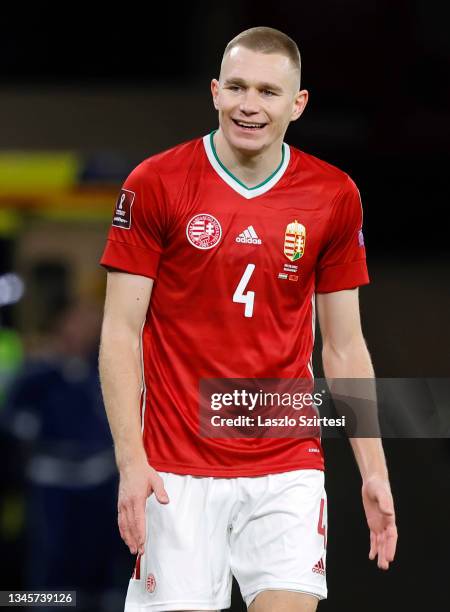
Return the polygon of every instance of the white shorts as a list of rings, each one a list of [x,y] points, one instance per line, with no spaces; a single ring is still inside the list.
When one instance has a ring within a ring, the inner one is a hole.
[[[326,497],[323,472],[318,470],[298,470],[256,477],[219,478],[160,473],[170,500],[168,505],[159,504],[153,494],[146,502],[147,530],[145,553],[137,561],[137,566],[129,585],[124,612],[172,611],[177,610],[219,610],[229,608],[231,604],[232,574],[237,579],[244,600],[248,607],[259,592],[272,589],[305,592],[322,599],[327,595],[325,571],[326,555]]]

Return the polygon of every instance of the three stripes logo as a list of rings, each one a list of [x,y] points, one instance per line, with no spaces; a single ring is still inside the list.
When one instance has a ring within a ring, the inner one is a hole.
[[[239,243],[245,244],[262,245],[262,240],[258,236],[253,226],[251,225],[236,237],[236,242]]]
[[[322,558],[321,558],[314,566],[312,569],[313,572],[321,575],[325,575],[325,565]]]

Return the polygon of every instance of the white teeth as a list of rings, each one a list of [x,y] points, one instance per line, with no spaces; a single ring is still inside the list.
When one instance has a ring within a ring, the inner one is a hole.
[[[239,121],[237,122],[241,127],[256,128],[260,128],[264,126],[264,124],[252,124],[240,122]]]

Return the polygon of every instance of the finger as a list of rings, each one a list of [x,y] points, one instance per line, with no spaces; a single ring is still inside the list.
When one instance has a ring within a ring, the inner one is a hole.
[[[122,539],[130,550],[132,553],[132,542],[124,512],[123,511],[119,513],[118,518],[119,531]]]
[[[143,519],[143,508],[145,508],[145,498],[137,497],[132,497],[129,501],[127,508],[128,527],[131,535],[133,545],[133,549],[137,554],[139,547],[143,545],[145,537],[145,525]]]
[[[396,549],[398,537],[396,527],[392,528],[388,528],[386,535],[386,558],[390,563],[394,560]]]
[[[376,536],[377,544],[377,549],[378,553],[377,564],[378,568],[382,569],[383,562],[382,543],[382,538],[381,534],[378,533]]]
[[[385,535],[384,531],[377,536],[378,556],[378,566],[380,569],[387,570],[389,566],[386,558]]]
[[[159,503],[165,504],[169,503],[169,498],[164,486],[163,480],[160,476],[156,476],[152,481],[152,486],[155,496]]]
[[[126,539],[125,532],[123,528],[123,523],[121,513],[119,513],[118,516],[117,520],[119,529],[120,536],[124,542]]]
[[[133,507],[133,526],[135,534],[137,548],[139,553],[142,554],[144,553],[144,549],[146,536],[146,525],[145,504],[145,500],[137,501]]]
[[[374,560],[376,556],[377,552],[376,539],[376,537],[373,531],[370,531],[370,545],[369,558],[370,560]]]
[[[136,530],[134,524],[134,519],[133,504],[131,500],[127,500],[127,501],[123,503],[121,509],[123,517],[123,522],[124,530],[127,536],[127,543],[129,547],[132,554],[137,554],[137,535]]]
[[[125,518],[125,515],[123,510],[119,510],[118,513],[118,522],[119,530],[121,537],[127,546],[129,546],[129,535]]]

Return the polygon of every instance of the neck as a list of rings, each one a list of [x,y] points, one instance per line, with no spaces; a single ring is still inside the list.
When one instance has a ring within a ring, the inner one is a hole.
[[[250,188],[258,185],[267,179],[277,169],[281,162],[282,158],[282,140],[274,142],[268,148],[254,154],[250,155],[234,148],[228,142],[219,127],[213,138],[217,155],[224,167],[245,185]]]

